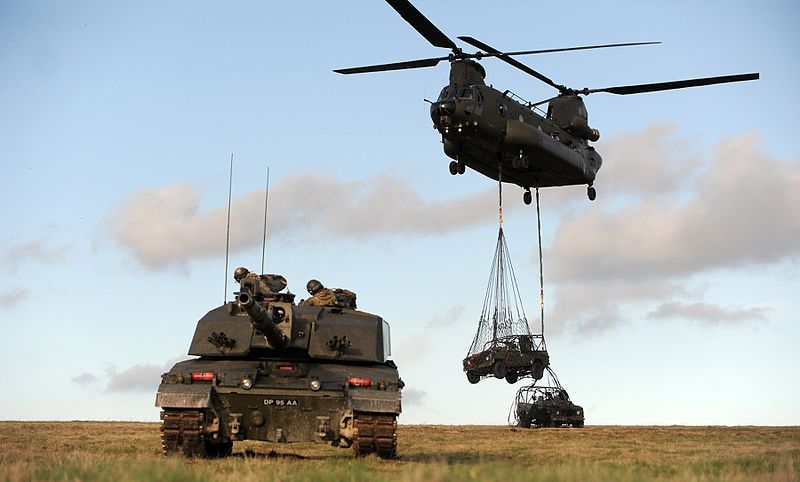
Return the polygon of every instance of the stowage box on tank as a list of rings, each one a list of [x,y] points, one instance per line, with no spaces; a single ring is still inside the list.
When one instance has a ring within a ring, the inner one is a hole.
[[[199,358],[178,363],[163,376],[156,397],[156,406],[161,407],[163,453],[190,456],[225,456],[231,453],[233,440],[257,440],[275,442],[326,442],[339,447],[353,447],[356,455],[376,454],[387,459],[396,456],[396,418],[400,414],[402,381],[390,356],[389,324],[380,317],[354,309],[355,295],[346,302],[335,301],[323,306],[295,304],[293,294],[276,292],[266,283],[252,283],[253,278],[273,276],[251,274],[237,278],[242,287],[235,300],[213,309],[199,321],[188,353]]]

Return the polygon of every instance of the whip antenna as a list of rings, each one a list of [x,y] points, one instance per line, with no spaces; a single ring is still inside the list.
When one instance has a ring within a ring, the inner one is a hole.
[[[261,273],[264,273],[265,259],[265,254],[267,235],[268,202],[269,196],[269,190],[270,168],[271,167],[267,166],[266,182],[265,197],[264,218],[263,229],[262,248],[261,267]]]
[[[231,201],[232,193],[233,158],[233,152],[230,159],[229,180],[229,191],[227,211],[226,241],[225,264],[225,288],[224,292],[223,305],[227,302],[227,282],[229,263],[230,230]]]

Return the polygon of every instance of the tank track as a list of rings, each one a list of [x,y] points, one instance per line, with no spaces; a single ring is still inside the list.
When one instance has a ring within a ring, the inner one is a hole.
[[[172,455],[182,455],[186,457],[206,457],[206,450],[203,432],[204,424],[204,413],[200,410],[163,410],[160,416],[162,422],[160,430],[163,454],[167,456]]]
[[[354,417],[354,431],[355,435],[353,445],[356,456],[363,456],[375,453],[380,457],[386,459],[391,459],[396,457],[397,440],[397,428],[396,415],[392,414],[364,413],[355,412]]]

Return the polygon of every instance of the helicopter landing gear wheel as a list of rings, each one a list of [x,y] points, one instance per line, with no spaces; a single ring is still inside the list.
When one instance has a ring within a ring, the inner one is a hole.
[[[449,171],[451,175],[456,175],[459,173],[458,170],[458,163],[455,161],[451,161],[449,164]]]
[[[532,195],[529,188],[527,189],[526,189],[523,195],[523,201],[525,205],[530,205],[532,201]]]
[[[463,175],[465,172],[466,167],[464,162],[460,160],[456,162],[457,166],[457,171],[459,175]]]
[[[472,371],[467,371],[467,377],[468,381],[472,384],[475,384],[479,382],[481,377],[476,373]]]
[[[589,186],[587,189],[587,195],[590,201],[594,201],[596,198],[596,194],[597,196],[596,190],[593,186]]]

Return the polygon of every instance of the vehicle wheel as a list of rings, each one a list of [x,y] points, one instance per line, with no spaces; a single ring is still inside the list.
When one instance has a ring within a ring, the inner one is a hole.
[[[583,428],[584,426],[584,422],[582,421],[578,421],[580,422],[573,422],[572,426],[575,428]]]
[[[473,371],[467,371],[466,373],[468,381],[472,384],[475,384],[479,382],[481,377],[476,373]]]
[[[596,190],[593,186],[589,186],[587,190],[587,194],[590,201],[594,201],[596,198]]]
[[[449,165],[449,171],[451,174],[452,175],[457,175],[458,173],[458,163],[457,165],[456,161],[451,161]]]
[[[463,161],[458,161],[457,164],[457,170],[458,174],[463,175],[465,172],[466,167]]]
[[[523,195],[523,201],[525,205],[530,205],[532,201],[532,195],[530,191],[528,190],[526,190]]]
[[[493,366],[493,374],[495,378],[501,379],[505,377],[506,375],[506,370],[505,363],[502,361],[496,361],[494,365]]]
[[[211,443],[205,440],[205,456],[209,458],[219,458],[226,457],[231,455],[232,451],[233,442],[231,441],[220,443]]]
[[[518,374],[515,372],[510,373],[506,374],[505,378],[506,380],[509,384],[513,384],[517,382],[518,380]]]
[[[539,360],[538,360],[533,363],[533,364],[531,368],[531,376],[536,380],[538,380],[542,378],[544,373],[544,368],[542,364]]]
[[[532,425],[532,419],[528,417],[527,417],[520,419],[520,425],[522,428],[526,428],[530,429]]]

